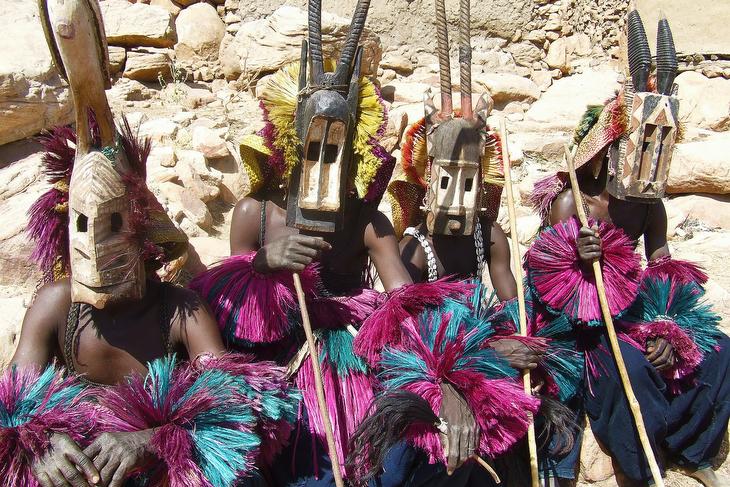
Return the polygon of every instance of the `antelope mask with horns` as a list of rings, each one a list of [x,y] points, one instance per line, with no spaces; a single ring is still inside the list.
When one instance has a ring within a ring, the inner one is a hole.
[[[459,37],[460,86],[461,96],[461,115],[456,117],[453,110],[448,33],[444,0],[435,0],[441,97],[441,110],[437,110],[429,93],[424,96],[427,138],[430,167],[427,171],[428,185],[426,197],[427,227],[430,234],[456,235],[472,235],[482,206],[482,158],[485,152],[487,119],[493,104],[488,94],[481,96],[475,109],[472,108],[470,24],[470,0],[460,0]]]
[[[610,147],[609,154],[607,189],[615,197],[625,200],[643,200],[660,198],[665,194],[674,145],[679,129],[677,88],[674,84],[678,66],[676,51],[668,21],[662,15],[658,23],[657,39],[655,89],[651,85],[650,73],[652,65],[651,53],[641,17],[632,2],[629,8],[627,27],[628,62],[630,75],[626,80],[623,93],[628,118],[627,131]]]
[[[334,72],[325,72],[322,50],[321,17],[321,0],[310,0],[308,7],[308,40],[303,41],[300,63],[299,82],[299,96],[296,111],[295,124],[301,143],[301,163],[293,172],[287,200],[287,224],[296,228],[319,232],[332,232],[342,229],[349,176],[351,169],[353,139],[357,114],[360,72],[362,49],[359,44],[370,4],[370,0],[359,0],[351,24],[349,33]]]
[[[73,97],[77,132],[75,159],[69,186],[69,223],[72,300],[101,308],[121,300],[142,298],[145,291],[145,270],[139,244],[130,237],[130,199],[123,176],[130,169],[124,151],[118,149],[118,135],[104,89],[110,87],[106,38],[97,0],[38,0],[44,29],[54,63],[68,83]],[[100,144],[95,145],[90,122],[91,111],[98,126]]]

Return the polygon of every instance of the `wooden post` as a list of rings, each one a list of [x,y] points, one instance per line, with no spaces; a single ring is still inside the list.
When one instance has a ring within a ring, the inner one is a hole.
[[[647,434],[639,404],[631,385],[630,380],[621,352],[609,306],[607,301],[600,262],[596,260],[592,263],[601,310],[606,327],[612,351],[623,387],[637,430],[643,451],[648,461],[654,482],[656,487],[664,487],[663,479]],[[565,151],[566,159],[574,201],[581,225],[588,227],[588,222],[574,166],[573,155],[566,144]]]
[[[344,487],[344,483],[340,468],[338,456],[325,396],[322,373],[320,368],[315,341],[309,317],[304,294],[299,274],[293,272],[293,278],[299,305],[313,369],[318,406],[322,417],[328,449],[328,453],[332,464],[332,472],[337,487]]]
[[[503,117],[500,121],[500,132],[505,183],[511,238],[511,251],[516,277],[519,318],[519,336],[527,336],[526,308],[521,258],[517,233],[515,205],[512,184],[511,169],[505,120]],[[539,487],[539,476],[537,446],[533,414],[528,412],[529,425],[528,430],[528,443],[530,460],[531,480],[532,487]],[[522,373],[525,394],[532,395],[531,381],[529,369],[524,369]]]

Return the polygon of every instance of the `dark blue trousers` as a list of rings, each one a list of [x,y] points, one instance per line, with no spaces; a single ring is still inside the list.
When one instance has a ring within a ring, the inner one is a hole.
[[[648,436],[655,451],[660,447],[667,455],[669,460],[691,468],[701,468],[709,465],[712,458],[718,453],[730,419],[730,338],[725,336],[718,342],[719,350],[708,354],[697,370],[695,385],[681,394],[671,395],[662,377],[646,359],[642,352],[625,342],[619,342],[635,395],[640,405]],[[590,357],[598,371],[598,378],[587,373],[588,386],[585,393],[585,407],[593,431],[597,438],[611,453],[627,477],[637,481],[651,480],[650,470],[641,448],[627,400],[625,396],[605,332],[600,332]]]

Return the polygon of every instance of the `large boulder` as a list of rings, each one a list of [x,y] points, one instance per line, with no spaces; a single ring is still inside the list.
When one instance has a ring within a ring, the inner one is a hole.
[[[691,194],[670,198],[666,203],[668,214],[678,215],[681,223],[688,218],[696,219],[713,228],[722,228],[730,231],[730,196],[721,195],[699,194]]]
[[[714,130],[727,130],[730,126],[730,81],[723,78],[708,78],[697,72],[689,71],[681,74],[675,79],[678,86],[678,95],[680,99],[680,119],[686,123]]]
[[[247,76],[272,72],[293,61],[300,59],[302,42],[305,38],[307,31],[307,12],[292,6],[282,6],[267,18],[255,20],[242,24],[235,37],[227,36],[221,45],[219,57],[225,76],[230,79],[239,77],[242,73]],[[350,19],[322,12],[322,30],[323,50],[325,57],[339,56],[340,51],[349,30]],[[360,43],[364,48],[362,69],[364,74],[375,74],[382,55],[382,48],[379,37],[375,35],[366,28],[361,36]]]
[[[728,154],[730,150],[730,133],[710,133],[701,139],[676,145],[670,170],[667,191],[671,193],[693,193],[698,192],[718,194],[730,194],[730,166],[727,162]]]
[[[140,3],[130,3],[124,0],[105,0],[100,3],[108,44],[113,45],[131,47],[143,46],[148,47],[172,47],[176,40],[175,25],[172,14],[164,8]]]
[[[618,82],[618,73],[612,70],[588,70],[583,73],[574,75],[557,80],[547,90],[540,99],[531,106],[527,113],[527,120],[549,124],[553,127],[571,130],[578,122],[588,105],[603,104],[620,86]]]
[[[541,92],[538,86],[530,79],[510,73],[474,73],[473,78],[473,87],[475,94],[488,89],[496,104],[506,103],[513,101],[533,101],[540,97]]]
[[[158,81],[160,77],[167,80],[171,78],[171,58],[168,49],[146,48],[137,48],[128,51],[123,76],[130,79],[140,81]]]
[[[40,23],[36,3],[25,0],[7,0],[0,3],[0,30],[8,41],[0,51],[0,145],[33,135],[45,128],[71,122],[73,118],[73,110],[69,91],[51,62],[51,58]]]
[[[226,29],[224,22],[220,18],[215,8],[208,3],[198,3],[187,8],[180,13],[175,22],[178,42],[175,46],[176,59],[182,61],[188,61],[196,59],[214,60],[218,58],[218,54],[221,42],[225,35]]]

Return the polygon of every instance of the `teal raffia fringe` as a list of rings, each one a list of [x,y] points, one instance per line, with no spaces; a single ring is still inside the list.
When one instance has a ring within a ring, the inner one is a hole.
[[[711,307],[704,299],[704,290],[699,284],[676,278],[664,276],[644,279],[637,299],[621,322],[622,329],[640,346],[646,346],[648,340],[660,337],[666,339],[672,346],[677,358],[675,366],[662,372],[666,378],[677,380],[689,377],[702,360],[705,354],[712,351],[723,334],[719,328],[720,316],[712,311]]]

